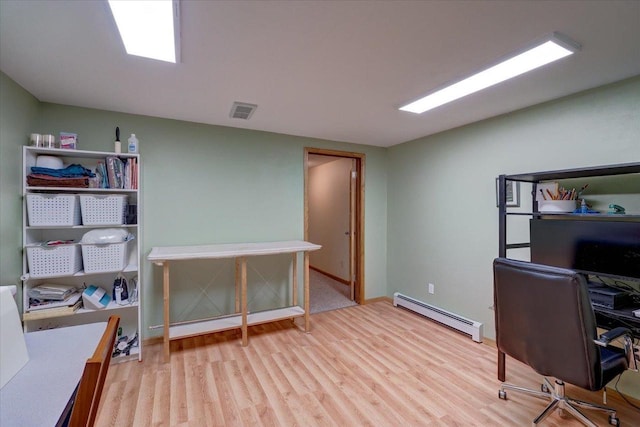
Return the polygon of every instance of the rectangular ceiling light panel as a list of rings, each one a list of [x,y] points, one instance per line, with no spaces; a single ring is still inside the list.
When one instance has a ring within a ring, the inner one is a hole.
[[[400,107],[400,110],[419,114],[468,95],[517,76],[572,54],[581,48],[578,44],[567,39],[557,33],[553,33],[550,37],[546,37],[544,42],[534,47],[469,77],[435,92],[404,106]]]
[[[179,33],[179,6],[177,0],[108,0],[109,4],[124,45],[128,54],[169,62],[176,63],[178,59]]]

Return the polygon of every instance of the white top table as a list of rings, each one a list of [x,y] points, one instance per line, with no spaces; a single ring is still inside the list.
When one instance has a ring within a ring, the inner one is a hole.
[[[102,322],[26,333],[25,338],[30,361],[0,390],[0,426],[52,427],[58,424],[70,401],[80,381],[87,359],[92,356],[106,327],[106,322]]]
[[[276,242],[181,246],[153,247],[147,259],[163,268],[164,322],[164,357],[167,362],[170,357],[170,340],[230,329],[242,328],[242,346],[248,345],[247,326],[290,318],[305,316],[305,331],[309,332],[309,251],[319,250],[322,246],[304,241],[280,241]],[[169,265],[171,261],[202,259],[220,259],[223,258],[236,258],[236,314],[215,319],[185,324],[169,324]],[[246,257],[253,256],[281,254],[293,253],[292,294],[292,306],[288,307],[248,314],[247,309]],[[304,253],[304,308],[297,306],[297,255],[300,251]]]

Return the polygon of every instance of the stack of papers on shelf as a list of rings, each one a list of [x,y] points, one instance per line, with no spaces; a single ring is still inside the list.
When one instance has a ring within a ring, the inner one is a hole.
[[[34,320],[68,315],[72,314],[80,308],[82,304],[81,297],[82,293],[76,290],[73,294],[69,295],[65,300],[60,301],[50,300],[50,301],[30,299],[30,303],[28,311],[23,314],[23,320]]]
[[[73,294],[69,295],[68,297],[61,301],[51,300],[40,300],[30,299],[29,311],[43,310],[62,307],[66,307],[74,305],[80,300],[81,294],[77,289]]]
[[[77,292],[76,287],[69,285],[47,284],[44,284],[34,287],[29,290],[28,294],[31,299],[45,301],[64,301],[71,295]]]
[[[28,311],[23,314],[23,320],[28,321],[69,315],[74,313],[82,306],[82,302],[79,298],[75,303],[69,306],[64,306]],[[78,293],[78,298],[80,295]]]
[[[71,285],[47,284],[43,284],[32,288],[28,291],[29,299],[29,306],[27,310],[23,315],[23,320],[34,320],[73,314],[82,304],[80,290]]]

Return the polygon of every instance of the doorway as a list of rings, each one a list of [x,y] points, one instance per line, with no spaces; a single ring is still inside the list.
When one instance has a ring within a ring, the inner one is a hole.
[[[313,148],[305,148],[304,157],[304,239],[323,245],[323,249],[310,253],[310,262],[313,274],[320,273],[329,279],[348,287],[347,298],[360,305],[365,302],[364,283],[364,173],[365,154]]]

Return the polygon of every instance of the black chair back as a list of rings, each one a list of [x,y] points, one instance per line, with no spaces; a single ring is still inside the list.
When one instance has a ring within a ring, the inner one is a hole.
[[[597,337],[596,320],[590,301],[584,276],[570,270],[502,258],[494,260],[494,301],[497,345],[499,350],[531,367],[540,375],[553,377],[574,385],[591,390],[600,390],[603,386],[600,350],[594,341]]]

